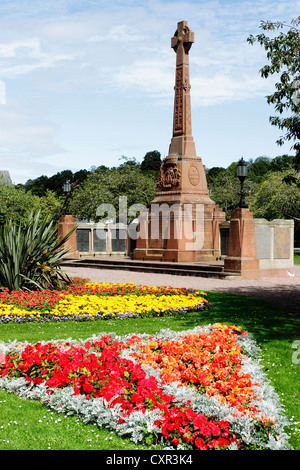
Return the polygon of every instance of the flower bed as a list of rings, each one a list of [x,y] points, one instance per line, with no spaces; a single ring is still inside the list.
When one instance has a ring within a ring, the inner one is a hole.
[[[16,291],[10,292],[6,289],[0,293],[0,322],[10,322],[57,321],[68,320],[83,321],[103,319],[131,317],[173,315],[184,312],[201,310],[210,306],[204,292],[182,288],[178,289],[169,287],[137,286],[131,283],[118,284],[96,283],[91,283],[86,280],[75,279],[74,283],[66,290],[49,290],[29,292]]]
[[[187,332],[162,331],[155,337],[144,334],[119,337],[109,334],[94,336],[84,341],[53,341],[34,344],[2,344],[2,355],[0,359],[0,387],[23,397],[39,400],[58,411],[77,415],[85,422],[93,422],[100,426],[105,426],[135,441],[151,445],[160,444],[167,448],[200,450],[219,449],[288,449],[287,438],[284,432],[285,420],[281,415],[282,411],[278,397],[263,373],[257,360],[258,348],[251,335],[235,326],[217,324],[199,327]]]

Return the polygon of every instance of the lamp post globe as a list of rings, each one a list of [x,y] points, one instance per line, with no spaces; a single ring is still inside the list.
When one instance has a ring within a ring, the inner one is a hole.
[[[63,186],[63,189],[64,193],[68,193],[70,190],[70,180],[66,180],[66,181]]]
[[[71,214],[69,210],[69,193],[71,189],[71,187],[70,180],[66,180],[66,181],[63,186],[63,190],[66,195],[66,202],[65,215],[69,215]]]
[[[248,208],[248,206],[245,202],[244,197],[244,182],[247,177],[248,173],[247,164],[244,160],[242,156],[238,163],[236,172],[241,184],[240,197],[240,199],[238,207],[241,208]]]

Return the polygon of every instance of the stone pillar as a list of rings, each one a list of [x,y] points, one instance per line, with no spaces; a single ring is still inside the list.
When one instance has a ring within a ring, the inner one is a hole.
[[[60,217],[58,228],[58,235],[60,241],[62,239],[77,225],[74,217],[70,214],[66,214]],[[76,228],[67,241],[63,244],[63,248],[70,248],[69,254],[66,258],[79,258],[80,256],[77,250],[77,235]]]
[[[178,22],[178,27],[174,35],[171,40],[171,46],[174,50],[176,54],[176,68],[174,105],[173,128],[173,135],[169,150],[169,155],[175,155],[196,156],[196,150],[192,135],[191,120],[191,111],[190,88],[191,90],[189,75],[189,51],[194,41],[194,34],[187,25],[187,21]]]
[[[239,273],[243,279],[259,279],[259,261],[256,255],[255,232],[253,214],[248,208],[236,208],[231,216],[230,226],[229,230],[228,251],[227,257],[224,260],[224,271],[227,272]]]

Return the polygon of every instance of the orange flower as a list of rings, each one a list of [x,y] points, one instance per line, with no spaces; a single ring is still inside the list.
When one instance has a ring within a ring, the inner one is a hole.
[[[139,352],[133,355],[138,361],[160,370],[164,382],[180,381],[183,386],[192,386],[210,396],[217,396],[219,401],[236,407],[243,414],[255,412],[250,400],[257,398],[251,384],[251,376],[247,374],[241,374],[242,356],[242,348],[237,342],[238,335],[248,333],[235,326],[218,324],[211,327],[211,333],[189,334],[176,340],[154,340],[150,337],[146,346],[139,345]]]

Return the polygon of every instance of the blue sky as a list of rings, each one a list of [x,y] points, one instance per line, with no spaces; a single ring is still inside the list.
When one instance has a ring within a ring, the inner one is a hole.
[[[175,55],[171,47],[171,39],[179,21],[186,20],[195,35],[195,42],[190,51],[190,70],[192,113],[192,130],[197,152],[206,167],[221,166],[225,167],[242,156],[247,160],[263,155],[273,157],[287,153],[292,154],[289,143],[280,148],[276,143],[281,131],[269,124],[269,117],[275,109],[266,103],[265,96],[274,90],[274,78],[262,79],[258,70],[267,63],[266,53],[259,45],[249,46],[247,36],[258,34],[261,20],[290,22],[300,10],[300,1],[240,0],[194,0],[184,1],[146,0],[0,0],[0,170],[9,170],[13,183],[24,183],[43,174],[49,176],[65,169],[77,170],[101,165],[118,166],[123,155],[141,162],[148,151],[158,150],[163,157],[167,156],[172,133],[175,68]]]

